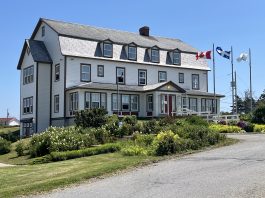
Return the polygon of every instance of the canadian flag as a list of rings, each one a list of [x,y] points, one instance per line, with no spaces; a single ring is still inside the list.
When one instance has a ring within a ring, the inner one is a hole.
[[[198,52],[196,55],[196,60],[200,59],[198,58],[211,59],[211,51],[207,51],[205,52]]]

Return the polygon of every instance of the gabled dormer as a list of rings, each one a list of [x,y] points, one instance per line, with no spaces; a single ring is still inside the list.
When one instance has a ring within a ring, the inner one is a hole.
[[[113,56],[113,41],[109,40],[111,39],[106,39],[108,40],[105,40],[100,44],[102,52],[102,56],[108,58],[112,58]]]
[[[131,43],[130,43],[126,45],[123,46],[121,51],[120,58],[121,59],[126,60],[137,61],[137,44],[133,42]]]
[[[181,51],[177,48],[171,51],[168,51],[167,55],[166,64],[181,65]]]
[[[159,47],[155,45],[156,46],[151,47],[149,50],[150,57],[150,61],[154,63],[160,63],[160,49]]]

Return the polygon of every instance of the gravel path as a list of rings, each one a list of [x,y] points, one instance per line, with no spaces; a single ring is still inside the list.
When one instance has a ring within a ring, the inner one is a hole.
[[[123,174],[70,188],[54,191],[49,194],[42,195],[37,197],[69,198],[71,197],[86,198],[157,198],[165,198],[186,197],[190,198],[223,197],[265,197],[265,135],[259,135],[254,134],[250,135],[230,135],[243,141],[234,145],[211,150],[186,156],[180,159],[164,161]]]

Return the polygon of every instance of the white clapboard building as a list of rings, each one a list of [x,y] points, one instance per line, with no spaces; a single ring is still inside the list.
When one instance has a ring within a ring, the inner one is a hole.
[[[146,26],[139,29],[139,33],[135,33],[89,26],[41,18],[38,22],[30,38],[25,41],[17,67],[21,71],[20,92],[20,104],[21,135],[28,135],[45,130],[49,126],[67,126],[73,123],[74,112],[84,109],[99,108],[106,108],[109,114],[130,115],[135,115],[139,117],[158,117],[168,115],[182,115],[186,113],[208,113],[217,114],[220,110],[220,99],[223,95],[208,93],[208,73],[210,69],[204,59],[195,60],[198,50],[178,39],[153,36]]]

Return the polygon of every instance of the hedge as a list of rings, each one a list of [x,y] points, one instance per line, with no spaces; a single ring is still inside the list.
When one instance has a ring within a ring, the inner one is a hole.
[[[51,158],[50,157],[51,161],[61,161],[65,160],[72,159],[89,156],[101,154],[106,153],[111,153],[119,151],[121,148],[119,144],[115,143],[109,143],[107,144],[106,144],[89,148],[79,150],[75,150],[62,152],[53,152],[50,154]]]

